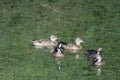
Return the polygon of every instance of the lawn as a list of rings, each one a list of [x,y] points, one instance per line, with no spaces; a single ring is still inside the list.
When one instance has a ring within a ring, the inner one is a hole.
[[[0,80],[119,80],[120,76],[120,63],[119,59],[120,55],[120,51],[119,47],[120,41],[120,0],[0,0],[0,56]],[[46,48],[40,49],[35,49],[32,44],[30,40],[37,39],[48,39],[52,33],[58,36],[59,41],[63,40],[72,43],[74,43],[75,38],[79,36],[86,42],[82,45],[83,49],[80,53],[80,59],[76,60],[74,56],[70,53],[65,51],[66,56],[62,63],[62,69],[59,71],[56,69],[57,67],[50,55],[50,51]],[[96,76],[96,72],[94,68],[90,64],[86,56],[86,49],[97,49],[99,46],[103,48],[103,53],[106,64],[102,69],[102,73],[100,76]]]

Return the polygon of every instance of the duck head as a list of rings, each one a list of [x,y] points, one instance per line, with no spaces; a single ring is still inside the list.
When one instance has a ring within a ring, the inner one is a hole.
[[[97,53],[97,54],[101,54],[102,53],[102,49],[103,48],[99,47]]]
[[[77,37],[75,41],[76,45],[80,45],[80,43],[84,43],[84,41],[80,38],[78,36],[78,39]]]
[[[102,51],[102,48],[100,47],[99,46],[98,51]]]
[[[57,36],[53,35],[51,35],[50,38],[51,41],[56,41],[58,39]]]

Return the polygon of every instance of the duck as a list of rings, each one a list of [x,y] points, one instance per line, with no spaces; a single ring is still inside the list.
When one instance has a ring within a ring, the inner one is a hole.
[[[56,35],[51,35],[50,38],[50,40],[45,39],[33,40],[32,41],[33,44],[35,48],[43,48],[44,47],[51,48],[55,47],[57,43],[57,39],[58,39]]]
[[[59,45],[55,47],[53,52],[52,53],[52,57],[55,58],[64,58],[63,48],[64,49],[62,46],[62,44],[59,44]]]
[[[79,54],[78,56],[77,52],[82,50],[83,48],[81,45],[81,43],[86,43],[79,37],[78,36],[75,40],[75,44],[68,43],[63,41],[61,41],[61,44],[63,44],[63,46],[65,49],[66,50],[69,52],[74,53],[76,53],[75,58],[78,59],[79,59]]]
[[[99,66],[97,67],[101,66],[104,66],[105,62],[104,64],[104,61],[102,53],[102,48],[99,48],[96,55],[94,56],[93,61],[93,65],[95,66]]]
[[[54,49],[51,55],[52,57],[57,63],[59,65],[58,70],[62,69],[61,68],[61,65],[60,67],[61,63],[61,60],[64,59],[65,55],[63,51],[64,49],[64,48],[61,43],[58,43],[56,47]]]
[[[81,50],[82,50],[81,42],[82,43],[84,43],[84,41],[79,37],[75,39],[75,44],[68,43],[66,42],[60,42],[63,43],[63,47],[67,50],[71,52],[75,52]]]
[[[104,61],[102,53],[102,48],[100,47],[99,46],[98,50],[87,50],[88,53],[87,54],[88,58],[91,62],[93,66],[97,68],[97,75],[100,75],[101,73],[101,67],[105,65],[105,61]]]

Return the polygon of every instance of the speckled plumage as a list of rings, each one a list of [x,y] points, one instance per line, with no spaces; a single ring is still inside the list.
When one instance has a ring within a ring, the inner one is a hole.
[[[52,48],[56,46],[57,42],[56,43],[57,37],[55,35],[51,35],[50,38],[50,40],[45,40],[41,39],[37,40],[32,40],[32,42],[36,49],[37,48],[41,48],[46,47],[51,48],[52,46]]]

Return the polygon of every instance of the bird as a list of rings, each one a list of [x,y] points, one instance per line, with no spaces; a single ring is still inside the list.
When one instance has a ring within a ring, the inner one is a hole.
[[[94,61],[93,64],[95,66],[99,66],[97,67],[102,66],[104,65],[104,63],[103,56],[101,50],[102,52],[102,48],[98,48],[97,54],[94,56],[93,61]]]
[[[76,37],[75,44],[67,43],[67,44],[63,46],[66,50],[73,52],[75,52],[82,49],[81,43],[83,42],[84,44],[84,41],[80,38],[78,37],[77,39]]]
[[[64,59],[65,55],[63,51],[64,49],[64,48],[61,43],[58,43],[56,47],[54,49],[51,55],[54,60],[56,60],[57,64],[59,65],[58,70],[62,69],[61,68],[60,64],[61,66],[61,60]]]
[[[56,46],[57,42],[56,40],[58,39],[56,35],[51,35],[50,38],[50,40],[45,39],[33,40],[32,41],[33,44],[35,48],[44,48],[42,47],[52,48]]]
[[[77,52],[82,50],[84,48],[81,46],[82,45],[80,44],[85,42],[79,37],[78,36],[75,40],[75,44],[73,44],[62,41],[59,43],[63,44],[63,46],[65,49],[66,50],[72,53],[76,53],[77,53]],[[75,57],[77,59],[80,57],[78,56],[80,55],[76,54]]]
[[[61,59],[65,57],[64,52],[63,53],[64,48],[61,43],[58,43],[56,47],[54,49],[51,55],[52,57],[56,59],[57,58]]]
[[[89,50],[88,48],[87,52],[87,56],[90,61],[91,62],[93,66],[97,68],[97,75],[100,75],[101,73],[101,67],[105,65],[105,62],[103,58],[102,49],[103,48],[99,47],[98,50]]]

